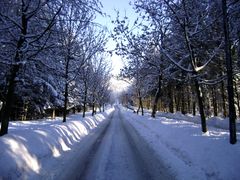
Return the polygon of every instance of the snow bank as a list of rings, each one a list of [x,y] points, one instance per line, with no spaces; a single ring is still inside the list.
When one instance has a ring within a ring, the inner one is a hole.
[[[98,114],[94,117],[88,116],[82,119],[81,114],[72,115],[68,118],[66,123],[62,123],[62,119],[58,118],[55,120],[29,121],[23,122],[11,122],[9,126],[9,134],[6,135],[0,138],[0,179],[29,179],[29,177],[34,177],[40,173],[44,167],[41,165],[46,161],[52,158],[60,158],[65,152],[70,151],[80,142],[83,137],[87,135],[108,117],[112,113],[114,109],[110,108],[104,113]]]
[[[240,170],[240,143],[233,145],[229,144],[229,134],[227,130],[210,127],[208,129],[208,133],[204,134],[201,133],[201,125],[190,121],[191,117],[186,120],[177,120],[173,118],[159,117],[155,119],[151,118],[149,115],[141,117],[135,114],[130,110],[122,110],[125,118],[130,124],[149,145],[153,150],[157,158],[164,163],[176,178],[181,180],[200,179],[202,180],[207,179],[228,179],[235,180],[239,179],[240,175],[239,168]],[[237,134],[239,141],[240,139],[240,133]]]
[[[174,113],[162,112],[158,112],[157,115],[159,117],[164,117],[177,120],[182,120],[192,122],[199,124],[201,124],[201,120],[199,115],[195,116],[194,116],[191,114],[187,114],[185,115],[179,112]],[[210,117],[206,119],[207,126],[209,126],[219,128],[227,130],[229,129],[229,120],[228,118],[216,117]],[[237,119],[236,124],[237,131],[239,131],[240,133],[240,119]]]

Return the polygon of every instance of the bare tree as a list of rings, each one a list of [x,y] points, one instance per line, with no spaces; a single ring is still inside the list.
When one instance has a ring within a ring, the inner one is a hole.
[[[230,138],[230,142],[231,144],[235,144],[237,142],[236,131],[236,113],[234,99],[233,79],[232,61],[231,50],[231,46],[229,36],[229,24],[227,12],[227,5],[226,0],[222,0],[223,21],[224,28],[225,46],[225,55],[227,71],[227,83],[228,81],[227,89],[228,93],[229,111],[229,124]]]
[[[86,59],[84,57],[87,50],[86,43],[91,43],[86,35],[90,35],[87,33],[90,29],[90,26],[92,26],[92,20],[94,19],[94,15],[96,11],[100,12],[98,2],[99,1],[92,1],[87,2],[83,1],[67,1],[62,8],[61,14],[58,17],[59,32],[60,52],[61,56],[62,54],[63,62],[62,60],[63,66],[65,87],[64,88],[64,97],[63,118],[63,122],[66,122],[67,111],[69,100],[68,101],[69,95],[69,87],[70,83],[74,81],[80,68],[86,63]]]
[[[1,4],[0,19],[1,23],[1,46],[4,47],[3,51],[5,52],[0,56],[4,57],[1,63],[9,65],[6,81],[7,86],[6,91],[6,98],[4,99],[1,116],[2,121],[0,135],[8,134],[8,126],[13,103],[14,103],[14,99],[13,99],[16,86],[17,77],[20,70],[24,64],[38,56],[39,53],[44,50],[51,34],[51,29],[55,22],[56,16],[61,10],[61,6],[55,6],[57,7],[54,11],[50,6],[53,1],[46,0],[42,1],[38,0],[33,2],[28,0],[24,0],[20,1],[2,1]]]

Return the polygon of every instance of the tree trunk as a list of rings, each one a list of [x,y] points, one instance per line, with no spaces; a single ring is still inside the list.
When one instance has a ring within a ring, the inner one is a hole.
[[[198,98],[199,110],[201,118],[202,133],[203,131],[204,133],[207,132],[206,120],[204,112],[203,99],[201,90],[199,85],[198,80],[195,80],[195,85],[197,97]]]
[[[24,102],[23,105],[23,109],[22,113],[23,111],[22,117],[22,121],[26,121],[27,120],[28,106],[28,102]]]
[[[53,108],[52,113],[52,119],[55,119],[55,108]]]
[[[191,91],[190,86],[187,86],[187,112],[190,113],[191,113]]]
[[[68,85],[69,87],[68,80],[68,73],[69,69],[70,55],[70,51],[68,48],[68,54],[65,61],[66,64],[65,69],[65,88],[64,97],[64,101],[63,116],[63,122],[66,122],[67,111],[68,101]]]
[[[152,114],[151,115],[154,119],[156,116],[157,106],[159,98],[160,98],[161,93],[161,89],[162,83],[161,85],[162,81],[162,75],[160,74],[158,78],[158,87],[155,97],[153,105]]]
[[[11,111],[12,113],[13,98],[16,84],[15,83],[15,79],[17,76],[18,71],[19,73],[20,66],[19,64],[14,64],[10,71],[10,76],[8,81],[7,94],[5,103],[3,103],[2,111],[1,124],[0,136],[4,135],[8,133],[8,128],[10,117]],[[16,52],[14,59],[14,61],[15,63],[19,63],[21,60],[22,53],[21,49],[25,41],[25,36],[27,33],[28,22],[26,16],[25,12],[24,14],[25,9],[23,8],[24,9],[22,13],[21,19],[22,23],[21,31],[21,35],[17,43],[17,47]]]
[[[235,91],[237,102],[238,112],[238,116],[240,116],[240,106],[239,99],[240,101],[239,96],[239,95],[237,87],[237,83],[235,81],[234,85],[235,87]]]
[[[223,116],[226,117],[227,116],[226,103],[225,93],[224,86],[224,82],[221,83],[221,88],[222,102],[222,106]]]
[[[96,115],[95,114],[95,103],[93,101],[92,106],[92,116]]]
[[[214,116],[218,116],[218,110],[217,103],[217,99],[216,95],[215,88],[212,88],[212,99],[213,103],[212,101],[213,105]]]
[[[237,54],[238,59],[237,62],[238,60],[238,65],[240,68],[240,43],[238,43],[238,47]],[[240,29],[238,29],[238,42],[240,42]]]
[[[152,102],[151,94],[148,99],[148,105],[147,109],[149,110],[151,106],[151,100]]]
[[[1,116],[2,114],[1,121],[1,127],[0,136],[4,135],[8,133],[8,128],[10,117],[10,115],[12,111],[13,99],[15,87],[15,79],[19,70],[19,66],[15,66],[12,68],[11,75],[11,76],[9,80],[8,90],[7,92],[6,101],[7,102],[3,103],[2,111]]]
[[[174,113],[174,107],[173,98],[173,94],[172,85],[169,85],[168,87],[168,91],[169,105],[169,109],[170,113]]]
[[[141,114],[144,115],[143,106],[143,104],[141,94],[139,89],[138,91],[138,95],[139,105],[137,111],[137,115],[139,112],[141,108]]]
[[[137,111],[136,112],[138,115],[140,108],[140,98],[138,98],[139,102]]]
[[[192,103],[192,110],[193,116],[196,116],[196,102],[194,100]]]
[[[181,89],[181,112],[182,114],[186,114],[185,105],[185,98],[184,85]]]
[[[84,95],[83,108],[83,117],[85,117],[86,110],[87,96],[87,86],[86,82],[84,82],[85,90],[84,91]]]
[[[180,101],[179,96],[179,92],[178,90],[175,96],[175,97],[176,111],[179,112],[180,110]],[[178,86],[176,86],[176,89],[178,89]]]
[[[139,99],[140,98],[139,100],[140,102],[141,114],[143,117],[144,113],[142,99],[142,97],[140,95]]]
[[[85,115],[86,113],[86,101],[84,99],[83,106],[83,116],[82,114],[83,118],[87,115]]]
[[[228,81],[227,89],[228,95],[229,113],[229,124],[230,138],[230,142],[231,144],[235,144],[237,142],[236,131],[236,112],[234,102],[234,96],[233,81],[232,62],[230,42],[229,35],[229,27],[227,13],[227,5],[226,0],[222,0],[222,1],[223,21],[225,42],[225,56],[226,60],[227,78],[227,83]]]
[[[63,115],[63,122],[66,122],[67,111],[68,101],[68,82],[66,82],[65,85],[64,102]]]

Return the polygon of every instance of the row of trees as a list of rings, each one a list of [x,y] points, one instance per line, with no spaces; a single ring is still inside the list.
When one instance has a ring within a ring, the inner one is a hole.
[[[239,73],[240,43],[239,44],[240,36],[240,2],[235,0],[223,1],[171,0],[152,0],[148,1],[140,0],[135,0],[133,5],[139,17],[135,22],[131,23],[127,17],[120,19],[119,15],[113,23],[115,24],[113,38],[118,42],[117,47],[117,52],[128,59],[128,65],[122,71],[121,76],[134,79],[136,96],[139,102],[139,109],[143,109],[143,104],[149,104],[148,101],[152,101],[152,117],[156,117],[156,111],[159,105],[159,99],[161,99],[161,108],[167,109],[171,112],[180,110],[184,113],[189,112],[196,114],[197,109],[201,117],[202,131],[207,133],[206,118],[206,114],[209,115],[212,110],[215,116],[221,113],[225,116],[229,116],[230,122],[229,126],[230,130],[230,143],[236,143],[236,114],[235,105],[239,106],[239,95],[238,88],[239,84],[238,77]],[[196,99],[198,103],[196,107]],[[225,109],[228,105],[229,109]]]
[[[17,113],[20,106],[28,116],[32,117],[44,113],[45,109],[52,108],[52,109],[61,107],[63,112],[63,122],[65,122],[67,113],[70,107],[79,105],[83,106],[85,117],[86,105],[92,105],[94,115],[95,111],[95,105],[102,106],[109,100],[109,68],[105,61],[106,56],[104,48],[106,41],[105,29],[93,22],[97,12],[101,14],[101,3],[97,0],[38,0],[34,1],[28,0],[4,0],[0,2],[0,45],[1,49],[0,54],[0,101],[2,105],[1,112],[1,128],[0,135],[5,135],[8,131],[9,120]]]

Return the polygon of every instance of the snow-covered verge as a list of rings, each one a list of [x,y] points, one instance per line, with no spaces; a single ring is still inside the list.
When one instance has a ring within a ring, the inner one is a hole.
[[[191,118],[187,119],[181,120],[177,113],[175,116],[176,120],[172,114],[172,118],[158,117],[155,119],[151,118],[148,113],[146,116],[139,116],[124,108],[122,108],[122,113],[124,118],[141,137],[144,143],[147,143],[151,147],[156,158],[163,162],[168,169],[176,178],[181,180],[200,179],[202,180],[207,179],[239,179],[240,175],[240,143],[233,145],[229,144],[229,134],[227,130],[210,127],[208,129],[208,133],[202,134],[200,124],[191,122]],[[238,132],[237,136],[240,140],[240,135]]]
[[[183,120],[193,122],[199,124],[201,124],[201,120],[199,115],[194,116],[191,114],[185,114],[185,115],[179,112],[173,113],[163,112],[159,112],[158,111],[157,116],[162,117],[164,117],[177,120]],[[207,121],[207,126],[209,126],[223,129],[228,130],[229,128],[229,120],[228,118],[216,117],[208,117],[206,123]],[[239,131],[240,133],[240,119],[237,119],[236,124],[237,131]]]
[[[0,137],[0,179],[47,179],[54,179],[48,176],[49,175],[56,176],[52,171],[58,169],[61,172],[68,166],[69,162],[63,162],[68,160],[72,152],[81,142],[84,137],[96,129],[104,123],[108,117],[114,110],[114,108],[109,108],[103,113],[98,114],[93,117],[89,115],[83,119],[80,114],[78,114],[69,116],[66,123],[62,123],[62,119],[58,118],[55,120],[29,121],[23,122],[19,121],[10,123],[9,128],[9,132],[6,136]],[[45,176],[41,173],[44,172]],[[78,147],[78,149],[84,147]],[[68,156],[65,156],[67,152]]]

